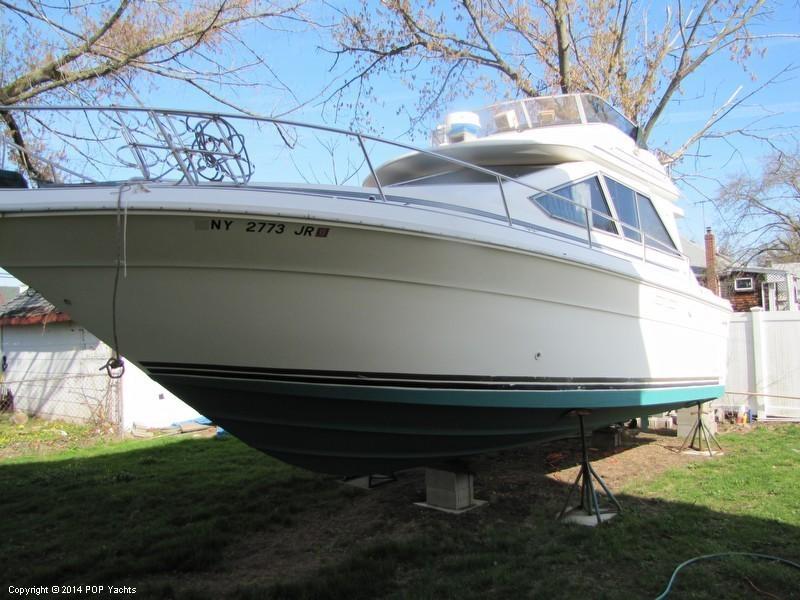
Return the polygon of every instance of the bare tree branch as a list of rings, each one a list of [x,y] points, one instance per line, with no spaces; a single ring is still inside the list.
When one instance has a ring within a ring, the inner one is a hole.
[[[334,29],[336,46],[330,49],[338,64],[349,58],[352,72],[327,99],[342,107],[349,92],[359,100],[347,103],[356,114],[365,99],[381,102],[370,90],[370,81],[383,77],[399,77],[418,98],[416,112],[409,111],[410,123],[421,123],[426,115],[437,116],[447,102],[481,89],[499,96],[536,96],[542,93],[590,92],[603,96],[640,124],[640,142],[645,143],[681,94],[684,83],[705,68],[711,58],[726,53],[745,68],[755,44],[763,40],[800,37],[794,33],[753,31],[769,18],[774,0],[673,0],[661,5],[635,0],[456,0],[446,6],[421,0],[379,0],[354,9],[339,8],[340,19]],[[707,135],[712,135],[719,122],[742,105],[734,99],[710,115],[698,134],[677,142],[677,149],[669,153],[674,163]],[[772,84],[772,80],[755,89],[745,87],[737,98],[746,98]],[[655,5],[664,6],[664,12],[654,17],[650,13]],[[451,66],[461,65],[455,76]],[[442,92],[445,79],[449,87]]]
[[[689,32],[687,36],[683,23],[680,27],[682,43],[678,68],[674,72],[647,121],[641,129],[641,139],[645,141],[649,138],[654,126],[658,122],[666,107],[683,81],[700,67],[708,58],[716,53],[725,42],[737,32],[745,28],[748,24],[758,13],[766,0],[756,0],[745,9],[747,2],[737,2],[724,26],[712,37],[703,43],[704,49],[698,56],[692,58],[691,53],[696,36],[704,25],[703,17],[708,14],[717,2],[713,0],[706,0],[700,10],[697,16],[689,26]]]
[[[100,0],[96,2],[49,4],[40,0],[29,0],[25,3],[0,0],[0,6],[5,14],[25,21],[26,27],[10,30],[2,47],[12,58],[0,64],[0,107],[34,101],[44,103],[73,98],[92,104],[103,98],[135,97],[134,81],[163,78],[180,82],[220,104],[239,110],[245,108],[223,91],[242,87],[280,90],[291,98],[283,114],[303,104],[264,59],[250,48],[238,31],[284,23],[313,28],[314,23],[301,12],[302,0],[208,0],[189,4],[175,0],[161,0],[157,2],[133,2],[129,0]],[[41,179],[44,173],[37,173],[33,162],[25,159],[26,135],[25,126],[6,111],[2,119],[9,135],[21,150],[17,162],[34,177]]]
[[[761,173],[756,175],[739,175],[729,178],[719,190],[716,200],[728,221],[734,225],[726,235],[725,242],[731,246],[742,260],[752,260],[766,256],[772,259],[800,261],[800,143],[795,137],[793,147],[773,151],[764,161]]]

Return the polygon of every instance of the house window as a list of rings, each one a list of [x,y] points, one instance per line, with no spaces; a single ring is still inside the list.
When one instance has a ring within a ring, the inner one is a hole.
[[[739,292],[745,292],[754,290],[754,279],[751,277],[740,277],[734,279],[734,291]]]
[[[639,231],[639,217],[636,205],[636,192],[630,188],[612,179],[605,177],[606,184],[619,217],[623,224],[623,233],[626,238],[641,242],[641,235]]]
[[[611,218],[611,212],[604,196],[597,177],[592,177],[582,181],[570,184],[536,196],[531,198],[552,217],[580,225],[586,226],[586,212],[582,207],[590,207],[594,212],[590,211],[592,226],[597,229],[616,234],[618,229]]]

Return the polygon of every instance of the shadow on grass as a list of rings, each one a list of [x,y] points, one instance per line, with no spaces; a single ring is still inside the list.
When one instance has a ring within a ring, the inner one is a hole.
[[[553,520],[553,510],[515,525],[500,520],[476,527],[462,519],[455,523],[452,517],[439,517],[440,524],[409,540],[379,542],[354,552],[347,559],[295,581],[265,587],[253,586],[236,589],[236,597],[246,599],[275,598],[523,598],[566,598],[616,599],[653,598],[662,591],[676,565],[694,556],[730,551],[766,553],[798,558],[798,528],[762,519],[729,516],[681,503],[641,502],[638,498],[621,495],[626,515],[597,529],[560,525]],[[728,599],[762,597],[797,598],[800,587],[800,573],[784,566],[742,558],[701,563],[681,572],[671,598]]]
[[[167,598],[454,598],[652,598],[662,589],[677,564],[693,556],[728,551],[767,553],[797,561],[800,556],[800,514],[797,495],[785,498],[788,512],[776,519],[743,506],[714,511],[689,493],[690,501],[679,500],[680,491],[666,490],[659,499],[619,493],[625,514],[596,530],[555,523],[568,486],[533,472],[525,480],[476,482],[479,496],[492,499],[490,505],[463,515],[447,515],[411,505],[424,497],[423,471],[402,473],[397,483],[366,492],[282,464],[231,439],[174,441],[144,445],[132,450],[56,461],[0,465],[2,582],[15,585],[115,584],[135,586],[140,597]],[[681,575],[671,598],[751,598],[765,592],[783,598],[799,597],[800,572],[769,563],[737,559],[696,565]]]
[[[342,493],[323,478],[281,464],[232,439],[170,441],[94,456],[16,464],[0,465],[0,488],[3,492],[0,526],[0,551],[5,579],[38,585],[74,582],[97,583],[122,579],[129,582],[156,573],[189,572],[212,568],[218,563],[223,549],[231,540],[251,530],[292,526],[298,514],[319,504],[335,502]]]

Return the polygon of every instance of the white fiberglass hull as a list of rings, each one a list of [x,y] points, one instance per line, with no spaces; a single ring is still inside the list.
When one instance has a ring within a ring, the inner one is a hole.
[[[477,241],[361,224],[272,215],[217,214],[130,209],[125,215],[114,210],[8,213],[0,221],[0,263],[109,343],[115,327],[120,351],[185,400],[256,447],[288,461],[324,471],[346,473],[389,470],[565,434],[576,426],[566,413],[575,408],[591,409],[590,427],[716,397],[722,393],[728,312],[721,304],[616,272],[558,257]],[[115,323],[113,317],[114,279],[118,274]],[[125,263],[116,271],[118,251]]]

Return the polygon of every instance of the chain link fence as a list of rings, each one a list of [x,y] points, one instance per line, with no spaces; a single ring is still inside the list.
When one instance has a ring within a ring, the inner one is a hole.
[[[122,422],[122,393],[120,380],[111,379],[103,372],[98,374],[74,373],[48,377],[30,377],[16,380],[13,375],[0,384],[0,409],[6,412],[21,411],[30,416],[42,418],[100,425],[112,425],[118,432]]]
[[[122,422],[122,387],[120,381],[109,378],[101,368],[110,354],[110,348],[75,323],[51,323],[46,326],[38,325],[5,326],[2,332],[3,368],[0,374],[0,411],[11,412],[20,411],[32,417],[91,424],[120,431]]]

